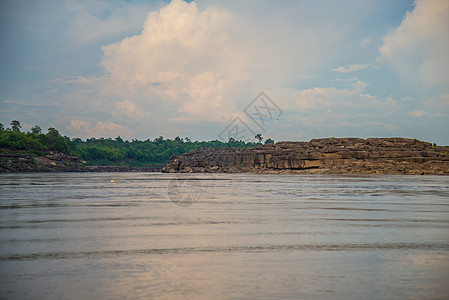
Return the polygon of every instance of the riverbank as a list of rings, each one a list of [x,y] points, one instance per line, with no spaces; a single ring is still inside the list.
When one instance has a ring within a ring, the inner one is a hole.
[[[296,174],[386,174],[431,175],[449,175],[449,146],[439,146],[415,139],[401,138],[326,138],[322,139],[314,139],[308,142],[281,142],[274,144],[261,145],[246,149],[225,148],[215,149],[198,149],[180,156],[172,156],[162,171],[168,173],[204,173],[208,172],[237,173],[265,173],[274,174],[279,173]]]
[[[274,144],[260,145],[250,148],[203,148],[192,151],[179,156],[173,155],[165,166],[131,166],[127,165],[101,166],[88,165],[77,157],[54,151],[39,155],[27,152],[19,152],[0,151],[0,173],[21,172],[155,172],[178,173],[262,173],[275,174],[279,173],[294,174],[396,174],[423,175],[449,175],[449,146],[439,146],[415,139],[399,138],[327,138],[325,139],[315,139],[308,142],[281,142]]]
[[[116,166],[88,166],[85,162],[81,161],[78,157],[64,154],[64,153],[53,151],[43,155],[39,155],[24,153],[0,153],[0,173],[23,172],[160,172],[163,167],[138,167],[122,165]]]

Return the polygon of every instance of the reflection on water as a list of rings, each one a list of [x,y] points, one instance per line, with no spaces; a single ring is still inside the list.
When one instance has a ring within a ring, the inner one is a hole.
[[[425,176],[340,176],[214,174],[101,173],[67,173],[63,174],[0,174],[0,299],[137,299],[357,299],[364,298],[449,299],[449,177]]]

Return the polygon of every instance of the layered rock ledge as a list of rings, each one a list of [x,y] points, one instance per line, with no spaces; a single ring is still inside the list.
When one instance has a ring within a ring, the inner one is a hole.
[[[80,172],[85,171],[85,166],[81,163],[77,157],[68,155],[58,152],[51,152],[43,156],[22,154],[0,153],[0,173],[19,172]]]
[[[23,172],[160,172],[162,168],[158,167],[141,167],[119,166],[87,166],[85,163],[75,156],[67,155],[60,152],[51,152],[42,156],[12,153],[0,153],[0,173]]]
[[[449,175],[449,146],[436,146],[429,143],[414,139],[402,138],[326,138],[322,139],[314,139],[308,142],[281,142],[274,144],[261,145],[251,148],[244,149],[230,148],[200,149],[178,156],[173,155],[162,171],[167,173],[214,172],[239,173],[249,172],[266,173],[295,173],[318,174],[399,174],[422,175],[426,174],[443,175]]]

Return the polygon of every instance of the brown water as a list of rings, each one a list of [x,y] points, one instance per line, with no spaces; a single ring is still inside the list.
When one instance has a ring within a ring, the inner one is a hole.
[[[177,175],[154,173],[77,173],[41,174],[0,174],[0,299],[299,299],[449,299],[449,177],[424,176],[338,176],[207,174]]]

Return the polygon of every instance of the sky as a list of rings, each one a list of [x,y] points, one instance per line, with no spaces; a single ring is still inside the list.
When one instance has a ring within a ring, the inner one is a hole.
[[[2,0],[0,4],[0,120],[7,128],[12,120],[19,120],[26,131],[36,124],[43,128],[55,127],[64,135],[83,138],[120,136],[125,139],[143,139],[187,137],[193,140],[248,139],[259,133],[266,139],[307,141],[314,138],[331,137],[409,137],[449,146],[449,0],[345,0],[341,1],[317,0],[207,0],[188,1],[98,0]]]

